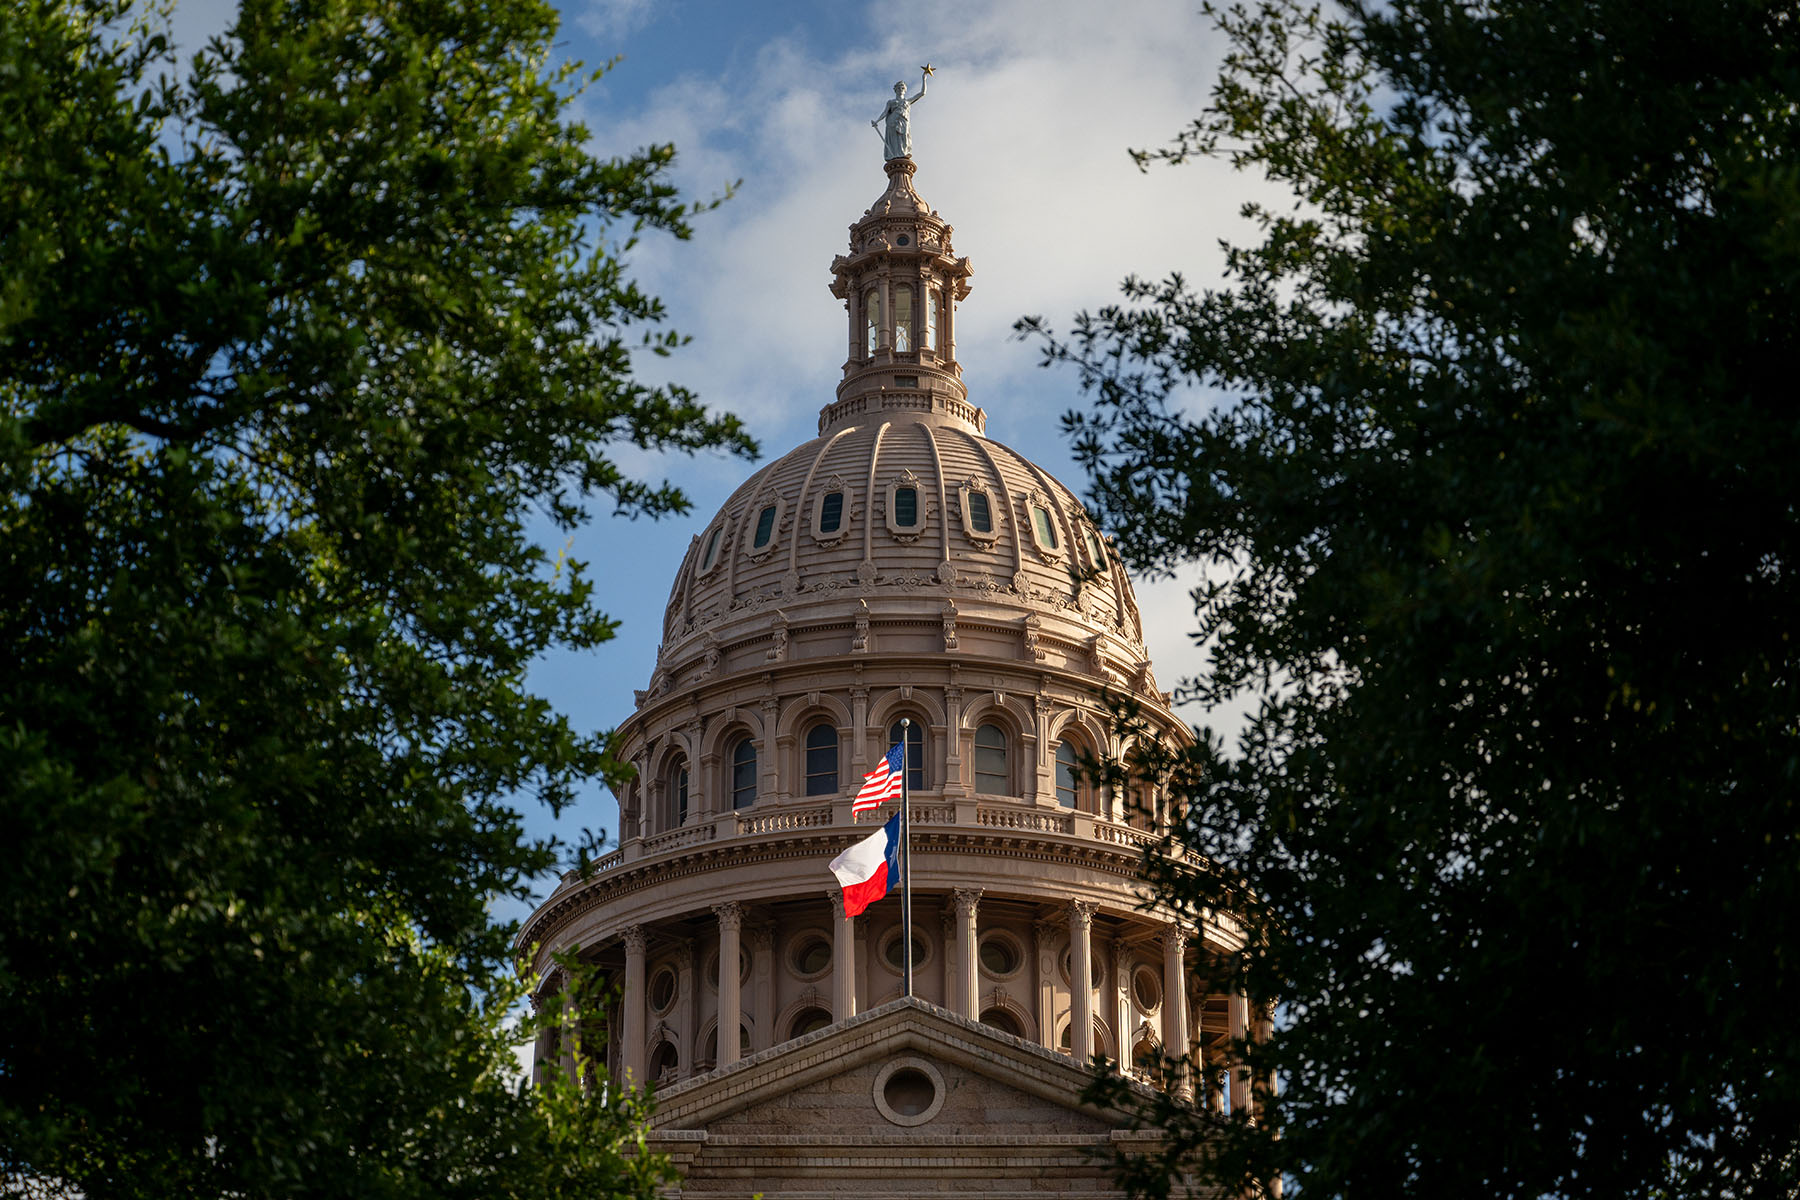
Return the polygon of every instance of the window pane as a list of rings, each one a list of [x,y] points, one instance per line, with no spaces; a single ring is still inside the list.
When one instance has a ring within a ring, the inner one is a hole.
[[[1055,777],[1056,794],[1059,805],[1070,808],[1075,807],[1077,798],[1077,778],[1076,774],[1077,756],[1075,749],[1067,742],[1060,742],[1056,754]]]
[[[878,291],[872,289],[864,295],[864,308],[866,332],[866,352],[872,356],[878,347],[880,319],[880,297]]]
[[[970,492],[969,497],[969,514],[972,528],[976,532],[985,534],[993,531],[992,515],[988,496],[983,492]]]
[[[914,348],[912,343],[913,319],[913,292],[910,286],[900,285],[894,291],[895,338],[894,347],[896,351],[909,351]]]
[[[925,786],[923,728],[916,716],[905,729],[906,741],[907,787],[913,790],[922,790]],[[896,720],[890,728],[887,745],[891,746],[900,743],[902,734],[902,726]]]
[[[1055,529],[1048,511],[1041,507],[1033,506],[1032,510],[1039,539],[1042,544],[1053,549],[1057,547],[1058,543]]]
[[[976,789],[977,793],[1003,795],[1009,794],[1010,788],[1008,764],[1007,737],[996,725],[986,724],[978,728],[975,739],[975,765]]]
[[[838,792],[838,734],[831,725],[821,724],[810,729],[806,739],[806,781],[805,794],[809,796],[827,796]]]
[[[823,533],[836,532],[840,527],[843,508],[843,492],[834,491],[824,496],[820,507],[819,530]]]
[[[718,545],[722,532],[722,527],[714,529],[708,539],[702,559],[701,567],[702,571],[710,569],[714,562]]]
[[[771,505],[763,508],[758,517],[753,543],[753,548],[760,549],[767,545],[772,535],[776,513],[776,507]]]
[[[754,743],[747,739],[738,744],[733,753],[732,780],[733,809],[749,807],[755,802],[757,791],[757,757]]]
[[[688,771],[684,763],[676,772],[675,785],[675,818],[674,822],[677,826],[685,824],[688,808],[688,790],[689,786]]]
[[[895,525],[909,528],[918,524],[917,503],[917,493],[915,488],[909,487],[896,488],[895,497]]]
[[[938,315],[939,291],[933,290],[928,292],[925,307],[925,345],[927,349],[935,352],[939,349],[938,338]]]

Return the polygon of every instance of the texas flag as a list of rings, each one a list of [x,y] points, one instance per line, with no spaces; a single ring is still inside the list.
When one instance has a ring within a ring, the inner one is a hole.
[[[845,916],[852,917],[859,915],[871,904],[887,895],[890,889],[901,884],[900,849],[900,816],[897,812],[875,833],[849,847],[829,863],[829,868],[842,886]]]
[[[897,744],[865,775],[864,782],[852,802],[852,815],[879,808],[887,799],[901,796],[903,784],[903,769],[904,750],[902,744]]]

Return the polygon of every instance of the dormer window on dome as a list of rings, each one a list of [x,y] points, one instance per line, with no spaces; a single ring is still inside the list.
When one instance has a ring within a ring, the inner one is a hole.
[[[707,537],[698,571],[702,573],[708,572],[716,565],[718,548],[723,532],[723,525],[716,525]]]

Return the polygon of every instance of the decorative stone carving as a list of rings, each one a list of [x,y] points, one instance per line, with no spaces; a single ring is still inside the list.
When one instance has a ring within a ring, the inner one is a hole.
[[[1023,623],[1023,638],[1026,657],[1036,662],[1045,662],[1046,653],[1041,644],[1041,619],[1034,613],[1026,617]]]
[[[789,651],[789,623],[784,613],[777,609],[773,631],[773,644],[766,654],[766,661],[781,662],[787,659]]]
[[[954,600],[946,600],[943,605],[941,618],[943,635],[943,646],[946,651],[953,651],[958,648],[957,625],[958,610]]]
[[[746,909],[741,903],[733,901],[712,906],[712,910],[717,917],[722,929],[735,932],[741,931]]]
[[[859,601],[855,617],[855,631],[851,646],[851,652],[859,654],[867,653],[870,648],[870,612],[866,601]]]

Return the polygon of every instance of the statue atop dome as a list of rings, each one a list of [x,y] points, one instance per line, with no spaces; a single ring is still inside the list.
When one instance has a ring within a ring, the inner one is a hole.
[[[928,78],[935,73],[930,64],[925,64],[922,68],[921,86],[917,94],[908,99],[906,82],[900,80],[894,84],[894,98],[888,101],[881,115],[871,122],[871,126],[882,132],[884,144],[884,160],[911,157],[912,146],[910,134],[910,106],[925,98]]]

